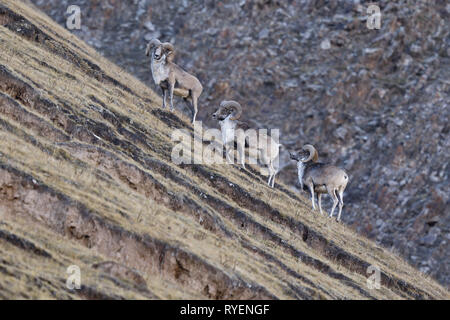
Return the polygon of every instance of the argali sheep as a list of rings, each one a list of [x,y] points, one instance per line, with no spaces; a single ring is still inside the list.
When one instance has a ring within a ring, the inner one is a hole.
[[[304,186],[308,187],[311,194],[312,207],[315,209],[315,194],[317,194],[320,213],[322,214],[321,201],[322,194],[328,193],[331,197],[333,201],[333,205],[329,217],[333,216],[335,208],[339,203],[339,211],[337,221],[340,221],[343,204],[343,193],[349,180],[347,173],[343,170],[335,166],[318,162],[318,153],[314,146],[308,144],[303,147],[301,151],[296,153],[290,153],[291,159],[297,161],[298,177],[302,191]]]
[[[163,108],[167,107],[166,106],[167,90],[169,93],[171,111],[173,111],[173,96],[174,94],[183,98],[185,101],[190,100],[193,110],[193,118],[192,122],[194,124],[198,110],[198,99],[202,92],[203,88],[199,80],[194,76],[185,71],[173,62],[175,51],[174,46],[168,42],[162,43],[157,39],[152,39],[148,44],[146,48],[146,55],[149,56],[151,52],[151,67],[153,79],[156,85],[161,87],[163,94]]]
[[[218,120],[221,128],[222,138],[223,144],[227,147],[227,161],[229,158],[229,151],[234,150],[234,141],[237,141],[237,148],[239,155],[241,164],[245,169],[245,156],[244,147],[245,141],[250,144],[250,142],[244,131],[250,128],[246,123],[239,120],[243,112],[240,104],[235,101],[222,101],[219,108],[212,115],[213,119]],[[274,185],[275,176],[279,170],[278,163],[279,149],[281,145],[270,136],[265,133],[260,132],[258,136],[259,141],[253,146],[256,150],[259,158],[263,164],[267,165],[269,173],[268,186],[273,187]]]

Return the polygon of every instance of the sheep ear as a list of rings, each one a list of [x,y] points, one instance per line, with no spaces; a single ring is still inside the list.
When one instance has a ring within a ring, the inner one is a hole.
[[[145,52],[146,57],[147,56],[149,56],[150,52],[150,44],[147,44]]]

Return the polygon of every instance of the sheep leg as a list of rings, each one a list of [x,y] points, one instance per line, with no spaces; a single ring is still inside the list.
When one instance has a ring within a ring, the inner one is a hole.
[[[339,211],[337,219],[337,221],[340,221],[341,214],[343,206],[343,191],[345,190],[341,189],[340,189],[338,193],[339,197]]]
[[[265,158],[264,161],[266,164],[267,162],[267,168],[269,172],[269,176],[268,185],[273,188],[274,181],[275,175],[275,171],[270,160],[269,160]]]
[[[173,83],[169,83],[169,88],[170,104],[170,109],[173,113],[174,108],[173,105],[173,98],[175,82],[171,82]]]
[[[226,155],[226,160],[229,165],[230,163],[231,165],[232,161],[231,157],[229,153],[230,153],[230,150],[226,149],[225,151]]]
[[[328,190],[329,195],[331,196],[333,200],[333,205],[329,216],[331,219],[332,215],[333,217],[334,211],[338,203],[339,202],[335,192],[335,189],[332,189],[332,191]]]
[[[311,184],[310,182],[309,187],[311,194],[311,198],[313,210],[315,210],[315,204],[314,191],[314,187],[312,183]]]
[[[198,98],[198,96],[193,91],[192,96],[192,100],[193,114],[193,118],[192,123],[196,122],[195,121],[198,110],[197,102]]]
[[[275,168],[273,166],[272,162],[270,162],[270,167],[272,171],[272,183],[271,187],[273,188],[274,187],[274,183],[276,172]]]
[[[318,193],[318,202],[320,214],[323,215],[321,204],[321,200],[322,194],[320,193]]]
[[[161,88],[163,95],[163,103],[162,108],[165,109],[166,107],[166,106],[167,90],[165,88],[161,86]]]
[[[188,97],[184,98],[183,99],[184,102],[186,107],[188,107],[186,108],[192,112],[192,99],[189,95]]]
[[[243,146],[239,144],[238,145],[238,151],[240,159],[241,164],[244,169],[246,168],[245,165],[245,151]]]
[[[232,164],[234,161],[234,159],[232,158],[230,153],[234,151],[232,147],[231,147],[229,143],[228,142],[225,146],[225,151],[227,163]]]
[[[271,181],[273,177],[273,174],[270,168],[270,166],[268,166],[269,176],[268,182],[268,186],[271,187]]]

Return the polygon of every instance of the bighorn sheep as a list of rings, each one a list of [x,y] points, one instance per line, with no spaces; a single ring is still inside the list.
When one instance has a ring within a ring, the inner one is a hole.
[[[213,119],[218,120],[221,128],[222,140],[223,144],[226,148],[226,156],[227,160],[230,160],[229,152],[232,152],[234,148],[234,141],[236,141],[241,163],[245,169],[245,160],[244,147],[242,144],[245,140],[241,138],[243,133],[241,129],[245,130],[249,127],[246,123],[238,120],[242,114],[242,107],[238,102],[234,101],[222,101],[219,108],[216,112],[212,114]],[[234,139],[237,134],[237,140]]]
[[[249,138],[244,131],[250,128],[246,123],[239,120],[242,114],[242,107],[237,101],[222,101],[219,108],[212,115],[213,119],[218,120],[221,128],[222,138],[223,144],[227,147],[226,152],[227,161],[229,158],[229,151],[233,151],[234,147],[234,141],[237,141],[237,148],[242,166],[245,170],[245,157],[244,146],[245,142],[250,143]],[[268,166],[269,174],[268,185],[273,187],[274,185],[275,176],[279,169],[275,160],[276,160],[279,154],[279,148],[281,144],[277,143],[273,138],[266,134],[259,132],[259,143],[255,141],[256,145],[250,146],[255,148],[262,163]]]
[[[166,105],[167,91],[169,91],[170,103],[171,111],[173,111],[173,96],[174,94],[181,97],[186,101],[189,99],[193,108],[193,118],[192,123],[194,123],[198,110],[198,99],[202,92],[203,88],[199,80],[194,76],[185,71],[173,62],[175,51],[174,46],[168,42],[162,43],[157,39],[152,39],[148,44],[146,48],[146,55],[149,56],[152,52],[151,61],[151,67],[153,79],[156,85],[161,87],[163,94],[163,109]],[[178,84],[177,88],[174,87]]]
[[[337,221],[340,221],[343,204],[343,194],[349,179],[345,171],[335,166],[318,162],[318,152],[312,145],[308,144],[302,147],[302,151],[295,153],[290,153],[290,158],[297,161],[298,177],[302,191],[304,186],[308,187],[311,194],[312,207],[315,209],[315,201],[314,194],[316,193],[318,197],[318,202],[320,213],[323,214],[321,206],[321,198],[322,194],[328,193],[333,200],[333,205],[329,217],[332,217],[337,204],[339,203],[339,211]]]

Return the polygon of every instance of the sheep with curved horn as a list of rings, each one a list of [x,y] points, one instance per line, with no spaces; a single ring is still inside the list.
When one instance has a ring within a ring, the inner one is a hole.
[[[171,111],[173,111],[173,96],[174,94],[181,97],[186,101],[190,101],[193,108],[193,118],[192,122],[194,124],[198,110],[198,99],[202,92],[203,88],[199,80],[194,76],[185,71],[173,62],[175,54],[175,49],[173,45],[167,42],[162,43],[157,39],[153,38],[147,45],[145,54],[149,56],[151,52],[151,67],[153,79],[156,85],[161,87],[163,94],[163,108],[166,108],[167,90],[169,93]],[[174,87],[177,83],[178,87]]]
[[[224,100],[221,103],[218,109],[212,115],[213,119],[218,120],[221,128],[222,140],[223,144],[226,148],[226,157],[229,162],[231,162],[229,153],[234,149],[235,134],[241,134],[243,130],[236,130],[241,129],[245,130],[249,127],[245,122],[239,121],[242,114],[242,109],[241,105],[237,102],[232,100],[228,101]],[[243,139],[239,139],[243,137],[239,137],[236,139],[237,143],[237,147],[242,165],[245,169],[245,160],[244,147],[242,144]]]
[[[315,199],[314,195],[317,194],[320,213],[323,214],[321,206],[321,198],[322,194],[328,193],[331,197],[333,201],[333,205],[329,217],[333,216],[335,208],[339,203],[339,211],[337,221],[340,221],[343,204],[343,193],[349,180],[347,173],[343,170],[335,166],[318,162],[318,153],[314,146],[308,144],[302,147],[302,151],[295,153],[290,153],[290,158],[297,161],[298,177],[302,191],[304,186],[308,187],[311,194],[312,207],[315,209]]]
[[[226,152],[227,160],[230,160],[228,152],[233,150],[235,138],[236,136],[237,147],[240,158],[241,164],[245,170],[245,158],[244,145],[249,140],[244,131],[250,128],[246,123],[239,120],[243,112],[241,105],[237,101],[222,101],[219,108],[212,115],[213,119],[218,120],[221,128],[222,138],[224,145],[228,147]],[[275,176],[279,169],[275,162],[278,157],[280,144],[275,141],[272,137],[264,133],[260,133],[259,136],[260,142],[255,147],[258,153],[259,159],[268,167],[269,173],[268,185],[273,188]]]

